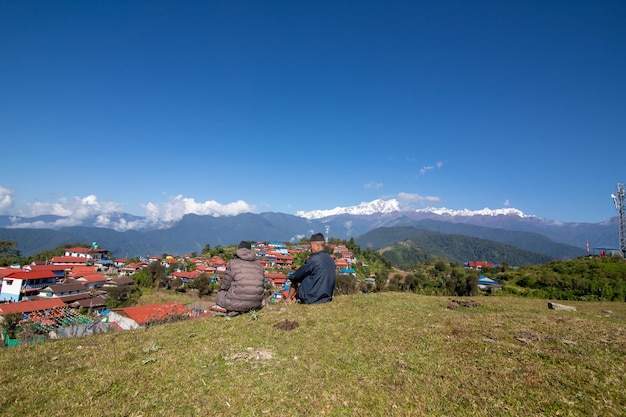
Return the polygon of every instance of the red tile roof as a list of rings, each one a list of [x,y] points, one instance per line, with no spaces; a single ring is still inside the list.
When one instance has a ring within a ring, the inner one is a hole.
[[[74,278],[78,281],[83,281],[88,283],[92,283],[103,282],[107,281],[107,278],[102,275],[98,273],[94,273],[90,274],[81,274],[81,275]]]
[[[56,278],[56,275],[51,270],[25,272],[20,270],[15,270],[15,272],[7,276],[8,278],[23,279],[41,279]]]
[[[143,306],[123,308],[121,311],[138,324],[146,324],[151,322],[165,319],[171,316],[190,315],[193,313],[185,307],[181,302],[176,301],[171,303],[147,305]]]
[[[272,273],[268,272],[264,274],[264,276],[270,278],[270,277],[277,278],[285,278],[287,274],[281,273]]]
[[[85,264],[89,259],[85,257],[62,256],[56,256],[51,259],[50,263],[63,264]]]
[[[336,259],[335,263],[337,267],[341,267],[350,265],[349,264],[348,261],[342,258],[338,258],[340,259]]]
[[[27,268],[31,270],[32,271],[63,271],[67,268],[69,268],[69,266],[65,265],[59,265],[48,264],[44,265],[26,265],[25,268]]]
[[[95,266],[79,265],[72,265],[71,267],[70,265],[71,272],[70,270],[69,276],[76,277],[84,275],[88,275],[92,274],[97,273]]]
[[[191,271],[187,272],[187,271],[174,272],[172,275],[176,277],[186,278],[190,279],[194,279],[202,273],[202,272],[197,270],[195,271]]]
[[[88,253],[92,250],[91,248],[77,247],[73,247],[75,248],[71,248],[65,249],[65,252],[86,253]]]
[[[0,268],[0,278],[6,277],[7,276],[18,271],[20,271],[20,269],[12,268]]]
[[[483,261],[470,261],[469,263],[468,261],[468,266],[471,267],[476,268],[480,267],[493,268],[494,266],[494,264]]]
[[[61,300],[57,298],[49,298],[45,299],[32,301],[24,301],[13,303],[8,303],[0,304],[0,315],[15,313],[29,313],[35,311],[47,310],[58,307],[63,307],[68,305]]]

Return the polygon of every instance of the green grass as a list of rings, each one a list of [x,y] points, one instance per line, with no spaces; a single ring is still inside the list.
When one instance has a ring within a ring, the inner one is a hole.
[[[19,416],[296,416],[300,415],[327,416],[554,416],[623,415],[626,405],[626,303],[566,302],[577,307],[575,312],[548,310],[546,300],[499,297],[475,297],[480,306],[449,309],[451,297],[431,297],[400,293],[383,293],[338,297],[331,303],[320,305],[272,305],[260,311],[257,319],[249,314],[229,319],[214,317],[167,324],[137,331],[103,334],[81,339],[51,341],[1,350],[0,355],[0,415]],[[299,327],[288,331],[274,327],[286,319],[298,321]]]

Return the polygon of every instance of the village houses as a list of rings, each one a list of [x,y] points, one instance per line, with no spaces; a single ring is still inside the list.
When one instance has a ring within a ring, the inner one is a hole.
[[[177,258],[170,255],[162,259],[156,255],[137,262],[129,262],[125,259],[111,260],[109,251],[99,248],[95,242],[88,248],[69,248],[60,256],[53,257],[45,264],[26,265],[21,268],[0,268],[0,320],[5,314],[20,313],[27,319],[31,318],[47,323],[64,323],[62,317],[72,315],[71,326],[85,325],[81,330],[54,332],[57,337],[69,334],[89,334],[92,330],[91,323],[97,322],[101,331],[111,328],[127,330],[140,327],[156,321],[166,321],[170,316],[185,319],[207,315],[206,311],[186,308],[178,303],[168,303],[146,306],[107,309],[106,299],[109,289],[134,286],[133,275],[155,262],[160,262],[169,272],[168,279],[172,281],[178,279],[185,285],[189,285],[202,274],[207,274],[216,285],[226,269],[227,261],[219,256],[204,257],[187,254]],[[309,250],[308,246],[288,246],[281,242],[257,242],[252,245],[259,263],[264,267],[268,302],[280,302],[285,295],[284,287],[288,272],[294,269],[295,255]],[[333,245],[331,249],[335,259],[338,273],[356,273],[350,267],[354,261],[349,249],[339,245]],[[95,318],[84,315],[80,311],[91,311]],[[177,265],[177,270],[168,270]],[[99,315],[106,315],[106,319]]]

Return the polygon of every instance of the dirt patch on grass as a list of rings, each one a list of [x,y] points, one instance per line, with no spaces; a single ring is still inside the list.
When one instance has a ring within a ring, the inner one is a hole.
[[[481,305],[480,303],[472,300],[456,300],[452,299],[449,304],[447,308],[452,310],[456,310],[458,307],[462,307],[471,308],[480,307]]]
[[[277,323],[274,327],[281,330],[292,330],[298,327],[299,327],[299,323],[297,321],[293,321],[288,319],[286,319],[281,322]]]
[[[250,347],[246,349],[246,352],[235,353],[224,358],[224,360],[229,361],[259,361],[270,360],[274,358],[274,353],[269,350],[261,348],[254,348]]]

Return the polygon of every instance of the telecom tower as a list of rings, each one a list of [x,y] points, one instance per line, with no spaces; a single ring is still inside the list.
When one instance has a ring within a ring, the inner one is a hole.
[[[616,208],[618,212],[619,224],[619,232],[620,250],[626,259],[626,215],[624,209],[625,192],[623,183],[618,183],[617,189],[617,193],[611,195],[614,201]]]
[[[325,225],[326,241],[326,243],[328,243],[329,235],[329,231],[330,227],[327,223],[327,225]]]

